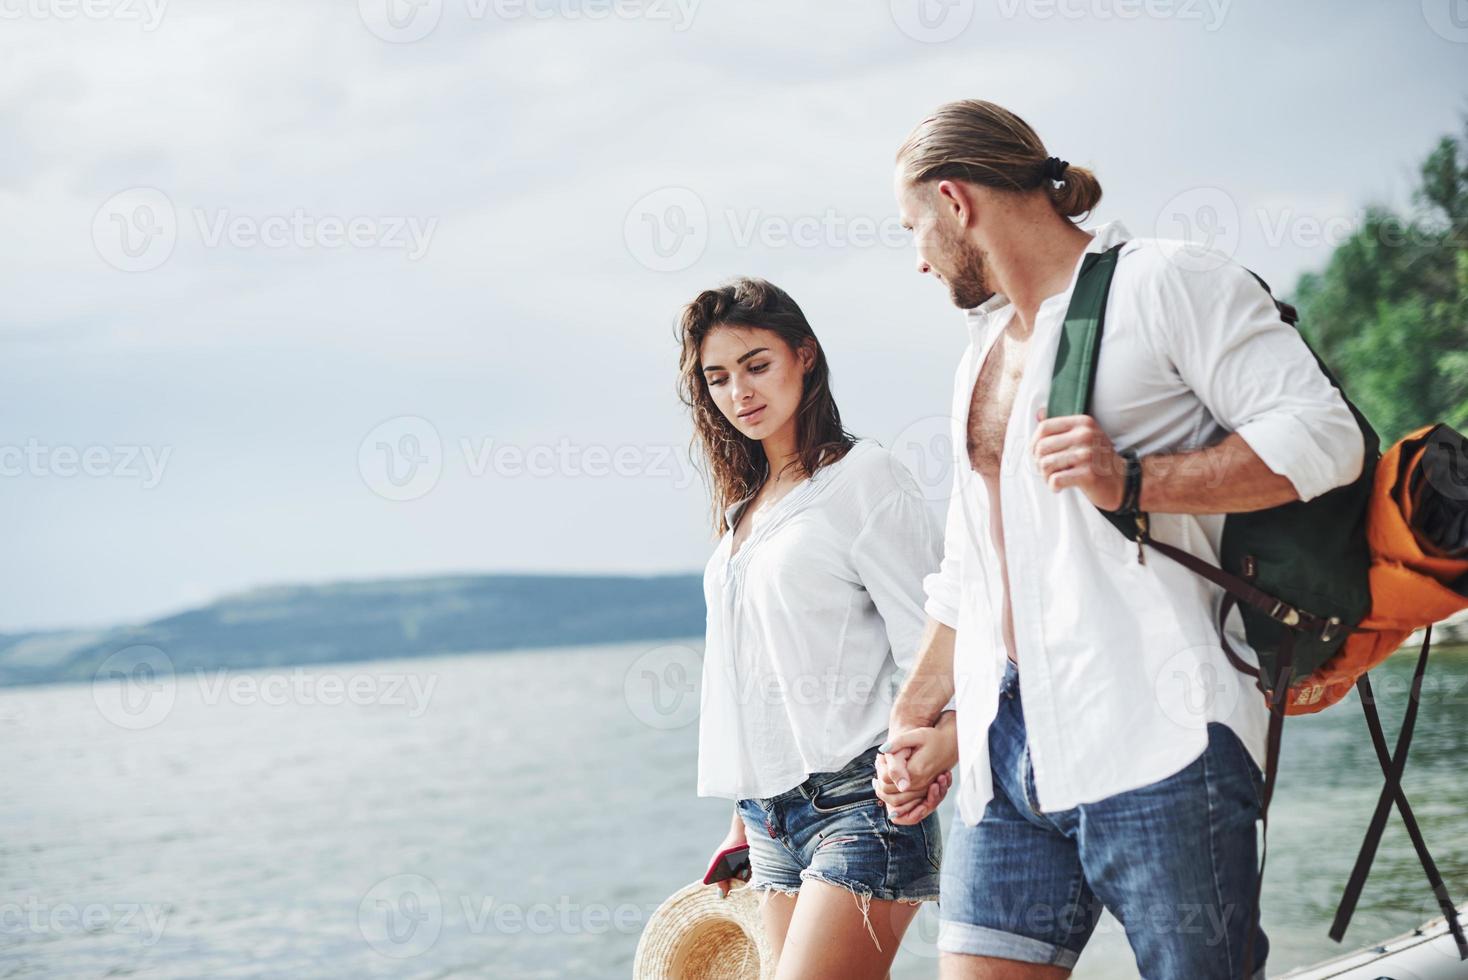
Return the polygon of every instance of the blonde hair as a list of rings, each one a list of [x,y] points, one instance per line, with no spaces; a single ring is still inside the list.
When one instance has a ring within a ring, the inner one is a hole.
[[[963,100],[943,104],[914,128],[895,156],[906,182],[913,185],[934,180],[959,179],[1000,190],[1018,193],[1044,188],[1055,210],[1067,219],[1088,215],[1101,200],[1101,186],[1091,170],[1066,164],[1057,181],[1050,179],[1049,155],[1035,131],[1017,115],[989,101]]]

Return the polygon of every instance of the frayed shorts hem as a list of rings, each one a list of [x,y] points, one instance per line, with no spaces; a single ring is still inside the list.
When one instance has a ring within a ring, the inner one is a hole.
[[[803,869],[799,876],[801,881],[817,881],[848,891],[857,896],[879,901],[901,902],[909,904],[916,904],[939,901],[938,889],[874,889],[865,884],[813,869]],[[773,891],[790,896],[798,895],[799,887],[771,881],[756,880],[750,882],[748,887],[757,893]]]

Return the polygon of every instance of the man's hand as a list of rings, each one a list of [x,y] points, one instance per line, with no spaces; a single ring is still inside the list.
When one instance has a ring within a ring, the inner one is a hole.
[[[877,760],[877,778],[874,782],[879,798],[888,805],[894,823],[910,824],[920,822],[940,804],[952,781],[951,770],[958,761],[956,722],[952,711],[941,714],[937,725],[909,729],[889,738]]]
[[[1083,415],[1067,416],[1047,419],[1043,409],[1036,414],[1039,421],[1031,446],[1040,474],[1054,493],[1071,486],[1079,488],[1095,506],[1104,510],[1114,510],[1121,505],[1125,490],[1125,461],[1116,451],[1113,444],[1092,417]]]
[[[950,788],[952,780],[951,772],[943,772],[925,786],[907,791],[898,791],[888,760],[900,757],[905,758],[911,754],[912,749],[903,749],[893,756],[878,754],[876,761],[877,775],[872,782],[879,798],[887,806],[889,818],[894,824],[907,825],[919,823],[938,808]]]

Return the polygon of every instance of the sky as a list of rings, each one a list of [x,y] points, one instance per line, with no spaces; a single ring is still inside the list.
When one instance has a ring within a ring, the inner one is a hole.
[[[463,572],[659,572],[700,570],[712,548],[706,488],[688,460],[689,420],[676,395],[676,313],[698,291],[739,273],[768,277],[797,298],[825,347],[847,428],[891,446],[924,446],[941,428],[965,326],[941,285],[919,274],[890,191],[894,149],[929,109],[954,98],[990,98],[1026,118],[1054,155],[1096,171],[1105,197],[1088,225],[1120,219],[1135,237],[1192,238],[1222,249],[1287,293],[1303,271],[1321,268],[1369,202],[1407,208],[1417,165],[1441,136],[1461,132],[1468,26],[1461,0],[995,0],[875,0],[821,4],[754,0],[0,0],[0,299],[0,501],[9,559],[0,573],[0,633],[138,622],[262,585]]]

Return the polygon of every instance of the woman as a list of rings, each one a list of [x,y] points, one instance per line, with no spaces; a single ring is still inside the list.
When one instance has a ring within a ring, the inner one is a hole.
[[[878,444],[846,434],[831,393],[825,356],[800,308],[785,292],[763,280],[745,278],[702,293],[681,312],[681,396],[693,413],[696,444],[708,465],[719,544],[704,573],[708,616],[700,723],[699,794],[736,800],[729,833],[714,854],[748,843],[752,877],[781,978],[823,975],[882,978],[921,902],[937,899],[941,843],[937,814],[903,827],[894,821],[942,798],[948,776],[899,800],[893,813],[878,800],[873,786],[874,762],[900,675],[912,666],[924,623],[922,579],[941,563],[941,535],[909,471]]]

